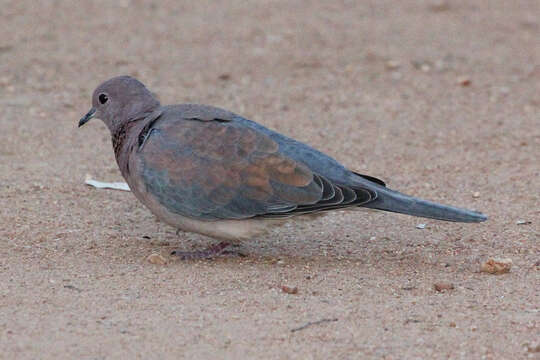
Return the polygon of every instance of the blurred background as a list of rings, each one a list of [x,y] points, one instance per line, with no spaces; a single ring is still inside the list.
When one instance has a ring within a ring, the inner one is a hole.
[[[127,1],[0,1],[0,215],[0,344],[6,358],[143,356],[230,357],[234,355],[275,358],[375,357],[391,359],[428,356],[435,358],[514,358],[528,355],[539,329],[535,315],[540,301],[537,286],[539,244],[540,54],[540,1],[432,0],[420,1]],[[191,264],[171,262],[164,268],[142,261],[152,252],[167,254],[171,248],[197,249],[209,242],[196,234],[174,235],[174,230],[158,222],[128,193],[90,189],[83,184],[86,173],[104,181],[120,181],[107,130],[99,120],[77,130],[77,120],[89,110],[93,88],[106,79],[123,73],[138,77],[164,104],[194,102],[222,107],[305,142],[337,158],[351,169],[381,178],[392,188],[436,201],[482,210],[491,220],[478,226],[443,223],[384,213],[334,213],[311,224],[290,225],[243,247],[249,258]],[[494,255],[512,258],[515,270],[504,278],[487,278],[477,273],[479,263]],[[320,317],[340,320],[290,336],[289,329]],[[458,290],[446,297],[433,292],[432,282],[443,279],[455,283]],[[298,284],[301,295],[283,297],[277,286],[283,283]],[[423,231],[415,227],[420,221],[428,223]]]

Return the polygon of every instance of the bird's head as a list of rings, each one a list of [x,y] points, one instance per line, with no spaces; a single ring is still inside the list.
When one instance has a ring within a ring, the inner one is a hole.
[[[99,85],[94,92],[92,98],[92,107],[85,116],[79,120],[79,128],[94,117],[102,120],[113,134],[121,126],[127,122],[134,120],[151,112],[161,105],[159,102],[143,84],[135,78],[128,76],[119,76],[110,79]]]

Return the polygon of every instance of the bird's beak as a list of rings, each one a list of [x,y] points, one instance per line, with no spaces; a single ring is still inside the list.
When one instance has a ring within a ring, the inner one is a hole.
[[[85,116],[80,119],[78,126],[79,127],[83,126],[86,123],[91,119],[93,118],[96,112],[96,108],[92,107]]]

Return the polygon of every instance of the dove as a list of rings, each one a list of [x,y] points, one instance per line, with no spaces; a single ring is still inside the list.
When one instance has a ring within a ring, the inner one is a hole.
[[[157,218],[179,230],[198,233],[221,241],[207,249],[193,252],[172,252],[183,258],[207,258],[225,253],[230,245],[254,238],[289,219],[334,210],[368,208],[446,221],[472,223],[485,221],[488,217],[478,212],[440,204],[403,194],[388,188],[382,180],[350,170],[331,157],[309,146],[224,109],[198,104],[162,105],[140,81],[130,76],[118,76],[103,82],[93,92],[91,109],[79,121],[79,128],[93,118],[100,118],[110,131],[114,153],[120,171],[136,198],[146,206]]]

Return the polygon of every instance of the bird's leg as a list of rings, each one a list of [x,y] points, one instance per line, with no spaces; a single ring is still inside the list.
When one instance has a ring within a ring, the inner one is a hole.
[[[204,250],[194,251],[191,252],[174,250],[171,254],[179,257],[183,260],[187,260],[210,259],[222,255],[231,255],[246,256],[238,251],[232,250],[226,250],[232,244],[225,242],[220,242],[219,244],[213,245]]]

